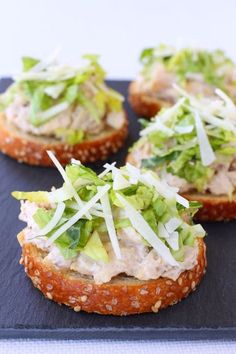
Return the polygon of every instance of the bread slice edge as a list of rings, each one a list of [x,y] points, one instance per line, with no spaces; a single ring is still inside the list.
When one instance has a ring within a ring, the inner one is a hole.
[[[161,277],[155,280],[141,281],[132,277],[122,276],[118,276],[112,279],[109,283],[97,284],[90,278],[68,270],[63,270],[48,262],[44,261],[44,253],[31,243],[24,243],[24,230],[17,236],[22,248],[22,254],[20,262],[23,266],[27,275],[32,281],[34,286],[42,292],[46,298],[68,306],[77,312],[81,311],[92,312],[107,315],[126,315],[143,313],[148,312],[157,312],[161,309],[175,304],[185,298],[191,292],[195,290],[202,278],[207,264],[206,257],[206,249],[203,239],[199,238],[197,240],[199,249],[196,264],[192,269],[182,272],[176,281],[166,278]]]

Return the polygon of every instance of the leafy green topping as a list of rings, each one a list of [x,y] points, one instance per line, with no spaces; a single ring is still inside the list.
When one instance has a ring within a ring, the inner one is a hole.
[[[95,120],[99,122],[104,116],[106,112],[116,112],[121,110],[123,97],[115,91],[107,87],[104,82],[106,73],[98,62],[99,57],[95,55],[85,55],[84,57],[88,62],[87,66],[80,69],[64,66],[59,66],[52,63],[48,63],[41,62],[37,59],[29,57],[22,57],[23,71],[14,84],[5,93],[0,96],[0,109],[5,110],[12,102],[17,95],[24,97],[30,106],[30,114],[28,118],[31,124],[36,127],[43,125],[71,107],[73,110],[76,105],[82,106],[89,114]],[[60,138],[62,136],[71,145],[78,143],[84,138],[84,132],[70,130],[57,133]],[[38,63],[37,70],[32,70]]]
[[[218,50],[211,51],[185,48],[180,51],[162,44],[154,48],[149,48],[144,50],[141,54],[140,59],[144,66],[143,73],[146,78],[150,78],[153,66],[158,62],[160,62],[165,66],[167,70],[176,74],[179,82],[184,83],[188,77],[189,74],[201,74],[205,82],[220,88],[226,90],[225,77],[225,72],[233,69],[235,64],[225,55],[223,51],[216,49]]]
[[[236,128],[229,118],[229,113],[228,108],[221,101],[213,102],[188,98],[181,98],[176,105],[177,106],[182,99],[182,103],[174,112],[170,111],[174,108],[164,109],[154,118],[152,122],[149,122],[141,133],[141,137],[131,150],[140,149],[149,141],[151,151],[149,156],[141,160],[142,167],[153,169],[159,173],[163,170],[173,175],[184,179],[200,192],[204,190],[215,173],[214,164],[229,162],[234,158],[236,151]],[[214,163],[205,163],[202,157],[204,152],[204,146],[201,150],[202,141],[199,137],[195,117],[196,110],[202,120],[203,129],[206,135],[214,157]],[[210,103],[212,103],[210,113],[206,112]],[[230,113],[235,114],[236,110]],[[168,119],[164,118],[168,116]]]
[[[94,226],[97,226],[97,220],[89,220],[81,219],[72,226],[54,242],[60,250],[65,259],[69,259],[75,257],[78,253],[78,251],[82,251],[90,257],[96,260],[101,259],[99,260],[107,261],[108,256],[106,251],[100,240],[98,233],[93,233],[94,229]],[[49,210],[42,208],[38,208],[36,212],[33,217],[37,224],[41,229],[46,226],[51,219],[53,215],[53,210]],[[57,226],[56,229],[69,219],[68,209],[61,221]],[[52,235],[55,229],[45,236],[50,237]],[[98,251],[96,254],[96,246]]]
[[[104,247],[100,239],[98,232],[95,231],[90,238],[86,245],[82,251],[82,253],[86,254],[89,257],[97,261],[102,261],[106,263],[109,261],[109,258],[105,248]]]
[[[22,57],[22,68],[24,72],[27,72],[28,71],[37,65],[40,61],[41,60],[30,57]]]
[[[131,211],[139,214],[141,218],[140,223],[147,223],[150,227],[147,232],[151,229],[164,245],[164,249],[177,260],[183,260],[184,246],[193,246],[196,236],[204,237],[204,230],[191,224],[191,218],[198,209],[199,203],[190,202],[189,209],[185,203],[181,204],[181,201],[177,201],[175,194],[164,184],[164,191],[161,186],[159,191],[158,177],[146,170],[142,170],[142,178],[134,167],[126,166],[120,169],[108,164],[108,170],[100,176],[87,167],[74,160],[72,164],[66,167],[65,172],[68,179],[60,189],[49,192],[13,192],[13,196],[19,199],[25,199],[39,204],[33,218],[35,222],[41,230],[41,234],[35,235],[35,237],[42,237],[44,228],[50,246],[50,240],[56,245],[65,259],[71,259],[77,256],[80,252],[97,261],[108,262],[108,254],[106,250],[106,245],[110,236],[109,223],[112,219],[114,232],[127,228],[135,228],[132,218],[126,208],[126,203],[131,206]],[[155,247],[145,238],[145,234],[136,230],[140,242],[150,249]],[[119,183],[113,184],[117,174],[122,174],[123,179],[127,182],[124,187],[120,187]],[[173,244],[169,240],[174,230],[178,238],[178,252]],[[85,207],[87,203],[91,203],[89,214],[80,210]],[[97,195],[104,189],[106,198],[96,199]],[[78,194],[81,204],[79,205],[71,190]],[[136,175],[137,181],[132,181]],[[157,187],[152,183],[157,181]],[[188,224],[183,220],[190,220]],[[149,183],[144,179],[149,178]],[[82,214],[77,218],[78,213]],[[90,202],[93,198],[94,203]]]
[[[45,202],[49,202],[48,192],[41,191],[35,192],[28,192],[15,191],[11,193],[13,194],[12,195],[15,199],[19,200],[23,200],[24,199],[29,200],[29,201],[38,203]]]

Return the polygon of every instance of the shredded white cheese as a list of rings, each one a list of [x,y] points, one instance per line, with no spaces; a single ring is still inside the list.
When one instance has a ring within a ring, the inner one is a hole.
[[[208,166],[214,162],[216,158],[216,157],[210,144],[207,134],[205,130],[201,119],[198,112],[196,111],[195,110],[194,115],[196,128],[198,141],[199,146],[200,150],[201,159],[203,166]]]
[[[69,103],[67,102],[63,102],[58,104],[57,104],[47,110],[43,111],[39,113],[38,114],[38,115],[42,121],[46,121],[54,116],[59,114],[69,108]]]
[[[115,254],[118,259],[121,259],[121,254],[118,240],[114,224],[113,215],[112,217],[112,212],[109,200],[108,194],[107,193],[102,195],[100,199],[103,210],[104,217],[108,233],[112,246],[113,249]],[[98,187],[97,190],[100,191],[102,187]]]
[[[110,189],[110,185],[106,185],[101,187],[98,193],[89,200],[89,202],[85,203],[83,207],[74,215],[64,224],[48,239],[47,244],[47,245],[51,245],[57,238],[65,232],[72,226],[87,213],[106,192]]]
[[[165,227],[168,232],[169,233],[171,234],[173,232],[182,224],[182,220],[181,219],[176,217],[172,217],[172,219],[171,217],[167,223],[165,223]]]
[[[72,194],[74,198],[80,207],[83,207],[83,202],[80,198],[78,194],[73,186],[64,169],[58,160],[55,156],[51,151],[47,151],[48,154],[54,164],[57,168],[65,182],[68,188]],[[89,213],[86,213],[87,218],[90,219],[91,219],[91,217]]]
[[[111,164],[106,163],[103,167],[105,168],[103,172],[98,175],[99,178],[101,178],[108,174],[116,164],[116,162],[114,162]]]
[[[171,248],[175,251],[179,250],[179,236],[178,232],[175,231],[170,234],[169,238],[166,239],[167,242]]]
[[[58,84],[50,86],[47,86],[44,90],[44,91],[46,94],[54,99],[57,99],[63,91],[65,87],[65,84],[61,83]]]
[[[55,228],[58,223],[61,219],[64,211],[65,209],[65,204],[62,202],[61,202],[57,204],[57,207],[55,212],[53,216],[46,226],[39,231],[34,237],[40,236],[44,236],[46,235]]]
[[[179,265],[172,255],[168,247],[162,242],[149,225],[139,212],[123,197],[120,194],[116,193],[117,197],[124,207],[127,215],[132,225],[136,230],[156,251],[168,264],[179,267]]]

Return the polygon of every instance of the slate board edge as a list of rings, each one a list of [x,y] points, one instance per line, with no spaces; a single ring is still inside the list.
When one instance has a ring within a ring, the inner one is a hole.
[[[70,340],[126,340],[133,341],[150,340],[187,341],[192,340],[196,341],[205,340],[236,340],[236,328],[220,328],[208,329],[210,328],[193,329],[185,328],[187,329],[171,328],[160,329],[150,328],[135,328],[131,329],[105,328],[99,328],[83,329],[79,328],[69,329],[65,328],[59,329],[31,329],[33,328],[16,329],[8,328],[0,330],[0,339],[25,339]]]

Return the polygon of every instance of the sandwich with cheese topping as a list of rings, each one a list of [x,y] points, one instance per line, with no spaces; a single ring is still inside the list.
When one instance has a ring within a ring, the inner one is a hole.
[[[206,265],[205,246],[203,239],[205,232],[201,225],[192,223],[192,217],[198,209],[198,203],[188,201],[177,193],[176,188],[171,187],[151,171],[137,168],[129,164],[121,168],[117,168],[114,163],[105,165],[104,171],[98,175],[90,169],[82,165],[78,160],[74,160],[64,169],[52,153],[47,152],[63,177],[64,183],[61,188],[36,192],[13,192],[13,196],[21,202],[21,210],[19,218],[27,224],[17,237],[22,248],[22,256],[20,262],[35,286],[49,299],[69,306],[76,311],[96,312],[102,314],[124,315],[155,311],[178,302],[195,289],[204,274]]]
[[[181,97],[173,107],[163,109],[149,122],[143,120],[144,128],[140,133],[140,138],[132,148],[128,157],[128,161],[136,166],[149,168],[164,179],[172,186],[178,188],[180,194],[189,200],[198,200],[203,206],[195,216],[200,220],[225,220],[236,219],[236,107],[231,99],[220,89],[215,89],[216,98],[194,97],[176,85],[175,89]]]
[[[97,160],[105,159],[111,154],[117,151],[122,146],[127,135],[127,118],[123,108],[123,96],[114,90],[108,87],[104,81],[105,77],[105,72],[98,62],[98,57],[94,55],[85,55],[84,59],[89,63],[83,67],[73,67],[66,65],[59,65],[54,55],[43,61],[28,57],[22,58],[23,66],[23,72],[15,77],[14,83],[0,97],[0,151],[20,161],[33,165],[50,165],[51,161],[46,153],[48,149],[52,150],[64,166],[73,157],[77,158],[84,162],[93,162]]]
[[[179,96],[178,93],[173,87],[174,82],[180,86],[189,93],[195,96],[199,95],[210,96],[214,96],[214,89],[218,87],[229,95],[234,102],[236,102],[236,67],[232,60],[221,50],[215,50],[211,51],[202,49],[192,48],[188,48],[178,49],[174,47],[161,44],[154,48],[143,49],[140,58],[143,67],[137,79],[130,84],[129,91],[129,100],[134,110],[139,117],[152,118],[161,108],[171,106],[177,102]]]

